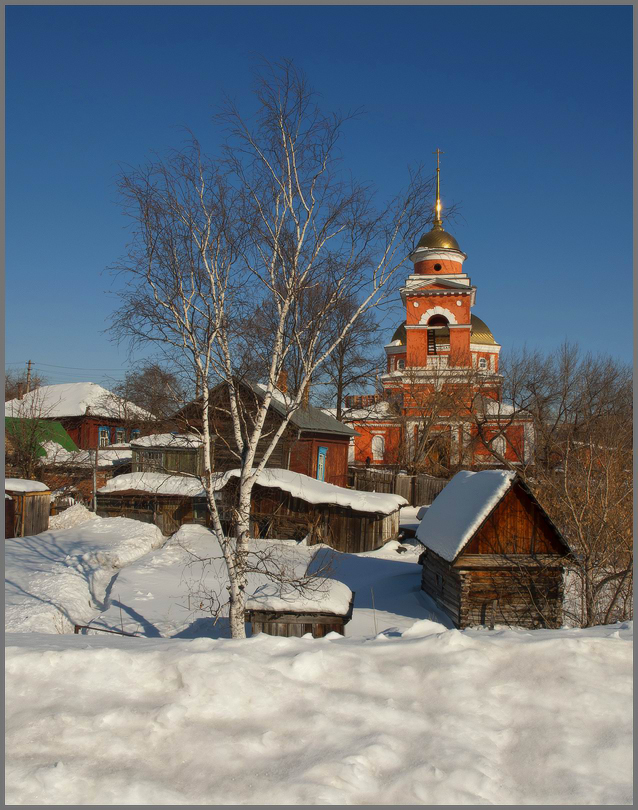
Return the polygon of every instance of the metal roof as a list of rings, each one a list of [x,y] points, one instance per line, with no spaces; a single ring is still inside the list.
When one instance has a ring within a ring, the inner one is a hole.
[[[318,432],[351,437],[357,435],[354,430],[321,410],[311,405],[299,407],[290,417],[290,423],[302,431]],[[288,412],[285,402],[281,400],[285,395],[280,392],[271,399],[270,407],[281,416],[285,417]],[[260,386],[248,383],[247,384],[256,395],[263,399],[265,392]]]

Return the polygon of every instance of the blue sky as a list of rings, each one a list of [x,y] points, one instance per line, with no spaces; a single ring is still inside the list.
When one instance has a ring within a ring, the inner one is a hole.
[[[126,349],[114,345],[103,332],[115,302],[106,268],[123,254],[127,239],[126,222],[116,204],[115,182],[119,164],[141,164],[152,149],[160,154],[185,142],[183,127],[190,127],[210,152],[220,140],[210,119],[224,92],[249,105],[252,72],[259,59],[291,58],[306,72],[327,110],[364,107],[366,115],[348,125],[342,147],[345,161],[359,179],[373,182],[384,196],[403,186],[408,164],[434,163],[433,150],[441,147],[443,206],[458,205],[459,217],[446,225],[468,255],[465,268],[478,288],[475,313],[487,322],[504,349],[525,344],[549,351],[567,338],[594,352],[602,350],[628,362],[631,358],[632,210],[632,9],[628,6],[298,6],[9,6],[6,10],[6,204],[6,362],[13,364],[32,359],[51,382],[86,380],[106,382],[130,365]],[[398,307],[391,321],[402,320]]]

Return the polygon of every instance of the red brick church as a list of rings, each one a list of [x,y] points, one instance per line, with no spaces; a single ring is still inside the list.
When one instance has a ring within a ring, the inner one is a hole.
[[[504,460],[520,463],[529,460],[533,447],[533,431],[530,417],[502,401],[502,378],[499,374],[499,354],[501,349],[487,325],[473,313],[477,290],[464,270],[465,254],[454,237],[444,230],[441,218],[440,175],[437,149],[437,171],[435,216],[432,229],[422,237],[410,257],[414,267],[400,291],[405,317],[386,346],[387,368],[380,380],[384,392],[373,396],[349,397],[346,402],[349,409],[347,420],[357,432],[350,454],[351,463],[378,466],[394,466],[441,475],[449,474],[461,467],[502,466]]]

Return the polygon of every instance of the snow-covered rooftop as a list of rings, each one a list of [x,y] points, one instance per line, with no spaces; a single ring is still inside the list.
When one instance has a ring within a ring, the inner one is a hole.
[[[196,497],[205,495],[205,491],[199,479],[177,475],[169,475],[161,473],[141,472],[118,475],[108,481],[106,485],[99,489],[97,493],[104,494],[131,490],[162,495],[176,495],[188,497]]]
[[[312,583],[312,587],[303,593],[293,591],[289,593],[282,593],[281,587],[274,583],[267,583],[258,587],[253,594],[248,597],[246,604],[246,609],[251,610],[317,613],[332,613],[342,616],[348,613],[352,596],[350,588],[342,582],[329,578],[317,578]]]
[[[63,448],[56,442],[49,441],[42,444],[42,448],[46,454],[46,458],[42,462],[45,466],[64,465],[78,467],[93,467],[95,463],[93,454],[87,450],[69,451]],[[107,468],[131,462],[132,458],[132,451],[128,445],[112,445],[98,450],[98,468]]]
[[[390,404],[386,401],[381,401],[371,405],[360,408],[345,408],[343,414],[343,418],[348,422],[360,420],[387,419],[390,415]],[[324,408],[323,411],[328,415],[336,416],[336,408]]]
[[[42,386],[33,390],[20,399],[14,399],[5,403],[5,416],[22,417],[58,418],[63,417],[90,415],[124,419],[129,417],[152,419],[152,415],[147,411],[121,398],[94,382],[79,382]]]
[[[41,482],[32,480],[16,478],[5,478],[5,492],[28,492],[49,491],[49,487]]]
[[[188,449],[202,446],[202,438],[198,435],[193,433],[181,434],[164,433],[162,434],[155,434],[134,439],[131,443],[131,447],[138,448],[161,447],[184,448]]]
[[[366,492],[348,489],[323,482],[302,474],[283,469],[267,468],[257,476],[256,483],[263,487],[277,488],[309,503],[318,504],[333,504],[351,508],[356,511],[379,514],[390,514],[408,503],[402,496],[391,494]],[[116,476],[98,491],[103,494],[119,491],[132,490],[167,495],[180,495],[194,497],[205,495],[205,490],[199,479],[160,473],[140,472]],[[239,468],[217,474],[214,484],[215,491],[223,489],[231,478],[240,476],[241,472]]]
[[[408,503],[406,499],[399,495],[367,492],[343,488],[335,485],[320,481],[305,475],[287,470],[275,468],[266,468],[259,475],[256,481],[260,486],[278,488],[292,495],[313,504],[333,504],[347,507],[360,512],[390,514]],[[237,469],[225,473],[226,481],[229,476],[239,476],[241,470]]]
[[[510,487],[515,477],[515,472],[499,470],[489,470],[473,472],[463,470],[457,473],[434,500],[423,516],[416,533],[418,540],[441,557],[450,562],[454,560],[482,523]]]

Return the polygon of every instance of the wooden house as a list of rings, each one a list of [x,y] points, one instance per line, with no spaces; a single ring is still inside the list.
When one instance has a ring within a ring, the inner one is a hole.
[[[26,394],[20,399],[11,400],[5,403],[5,416],[42,421],[58,421],[79,449],[104,448],[114,444],[125,443],[147,431],[154,421],[152,414],[92,382],[82,382],[41,386]]]
[[[252,635],[262,632],[269,635],[287,637],[300,637],[310,633],[315,638],[321,638],[333,631],[345,636],[345,625],[351,620],[354,603],[354,595],[345,584],[335,580],[323,578],[319,584],[315,583],[313,591],[305,595],[294,593],[282,595],[278,586],[272,584],[262,586],[247,600],[245,615],[246,621],[251,623]]]
[[[563,583],[564,565],[570,551],[565,540],[524,482],[515,473],[499,470],[477,472],[461,471],[448,484],[429,507],[419,525],[416,537],[426,548],[420,558],[422,566],[422,589],[430,595],[459,628],[498,625],[558,628],[562,623]]]
[[[284,433],[267,463],[268,467],[291,470],[339,486],[348,486],[348,450],[351,437],[357,435],[355,431],[321,410],[307,404],[293,413]],[[214,442],[213,468],[217,471],[225,471],[237,468],[239,461],[229,410],[228,392],[224,383],[211,390],[211,406],[210,427]],[[280,391],[276,391],[270,404],[262,436],[257,449],[258,460],[288,412],[288,397]],[[237,381],[235,385],[243,421],[249,430],[265,393],[263,386]],[[202,430],[201,408],[196,400],[184,408],[176,415],[176,424],[180,430]]]
[[[10,497],[5,499],[5,539],[12,537],[23,537],[38,534],[47,530],[49,525],[51,493],[47,486],[42,482],[16,478],[5,478],[5,494]],[[12,517],[12,525],[8,525],[11,521],[7,513]]]

